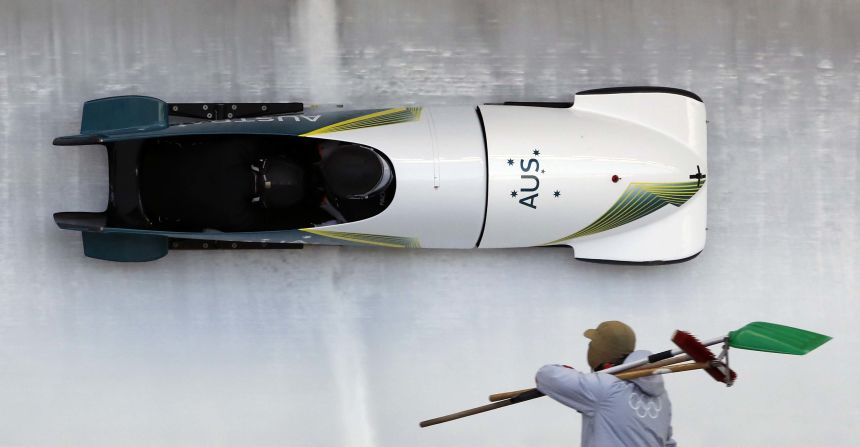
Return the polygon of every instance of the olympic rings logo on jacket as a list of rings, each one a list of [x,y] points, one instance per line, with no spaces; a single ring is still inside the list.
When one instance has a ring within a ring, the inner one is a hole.
[[[658,417],[662,407],[659,397],[655,397],[645,396],[636,391],[633,391],[628,400],[629,407],[634,410],[639,418],[649,417],[655,419]]]

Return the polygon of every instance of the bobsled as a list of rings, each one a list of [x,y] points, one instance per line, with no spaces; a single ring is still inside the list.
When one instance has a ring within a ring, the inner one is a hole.
[[[683,261],[696,256],[705,246],[707,203],[706,107],[698,96],[685,90],[656,87],[626,87],[582,91],[568,103],[514,102],[455,107],[397,107],[354,110],[289,103],[170,103],[144,95],[95,99],[84,103],[80,134],[54,139],[57,146],[103,145],[108,153],[109,199],[104,212],[60,212],[53,215],[59,228],[82,232],[84,255],[110,261],[150,261],[177,249],[298,248],[310,244],[453,249],[568,246],[577,259],[602,262],[658,264]]]

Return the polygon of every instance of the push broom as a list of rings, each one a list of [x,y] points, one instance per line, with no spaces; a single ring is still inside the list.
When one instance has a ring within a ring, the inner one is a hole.
[[[730,386],[737,376],[728,366],[728,349],[732,347],[740,349],[795,355],[804,355],[829,341],[831,337],[806,330],[765,322],[752,322],[724,336],[701,342],[687,332],[676,331],[672,338],[678,348],[658,353],[637,361],[615,366],[601,371],[602,373],[613,374],[620,379],[628,380],[649,375],[662,374],[699,369],[704,369],[716,380]],[[490,404],[420,422],[420,427],[426,427],[489,411],[544,396],[538,389],[533,388],[490,395]],[[723,343],[723,350],[719,357],[715,357],[707,347]],[[691,359],[695,362],[681,365],[677,364]]]

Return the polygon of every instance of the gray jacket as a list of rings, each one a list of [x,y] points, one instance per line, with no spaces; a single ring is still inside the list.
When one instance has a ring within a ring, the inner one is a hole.
[[[583,418],[581,445],[585,447],[647,447],[674,447],[677,443],[672,439],[671,416],[671,406],[661,376],[649,376],[628,381],[620,380],[609,374],[580,372],[569,367],[557,365],[546,365],[537,372],[536,381],[538,390],[557,401],[580,412]],[[625,363],[647,357],[650,353],[646,351],[636,351],[625,358]]]

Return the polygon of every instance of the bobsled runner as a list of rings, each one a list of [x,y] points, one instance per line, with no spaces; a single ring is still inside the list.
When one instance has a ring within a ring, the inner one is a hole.
[[[84,103],[80,134],[54,139],[55,146],[105,145],[108,155],[110,193],[105,212],[59,212],[53,216],[59,228],[82,232],[84,252],[89,257],[117,261],[146,261],[161,258],[171,249],[206,248],[300,248],[307,244],[353,245],[412,248],[493,248],[547,246],[572,246],[575,258],[592,261],[651,264],[684,261],[697,255],[705,245],[707,177],[705,106],[697,95],[683,90],[657,87],[628,87],[580,91],[571,103],[507,103],[457,107],[402,107],[355,110],[304,106],[300,103],[253,104],[241,103],[171,104],[152,97],[126,96],[98,99]]]

